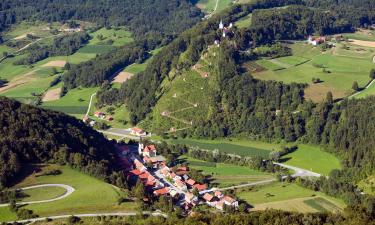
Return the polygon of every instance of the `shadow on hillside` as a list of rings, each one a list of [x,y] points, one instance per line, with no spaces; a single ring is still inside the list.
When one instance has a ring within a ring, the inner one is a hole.
[[[279,161],[279,163],[284,163],[292,159],[291,157],[283,157],[285,158],[281,158]]]

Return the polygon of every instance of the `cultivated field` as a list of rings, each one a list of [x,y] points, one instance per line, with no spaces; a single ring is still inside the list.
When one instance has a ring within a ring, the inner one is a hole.
[[[325,175],[329,175],[329,172],[335,169],[339,169],[341,168],[339,159],[329,153],[322,150],[318,147],[309,145],[299,144],[296,151],[286,155],[282,158],[282,162],[288,165],[294,166],[308,170]]]
[[[227,164],[209,162],[192,158],[185,156],[181,156],[180,159],[183,162],[187,162],[190,168],[196,169],[202,171],[203,174],[208,175],[212,179],[211,183],[215,186],[221,187],[225,187],[254,182],[263,180],[272,179],[274,175],[256,170],[251,169],[247,167],[231,165]]]
[[[336,44],[338,45],[334,48],[321,53],[319,47],[313,47],[303,42],[297,42],[291,46],[293,52],[293,56],[278,58],[269,60],[265,59],[257,61],[257,63],[268,70],[251,74],[258,79],[282,81],[286,83],[296,82],[310,84],[306,90],[305,97],[314,101],[320,101],[324,99],[328,91],[332,92],[334,98],[343,98],[354,92],[351,88],[354,81],[357,81],[360,87],[364,87],[369,81],[369,71],[375,67],[373,59],[375,48],[371,48],[367,46],[361,47],[351,42]],[[312,83],[312,78],[319,78],[322,82],[316,84]]]
[[[66,184],[75,188],[74,192],[66,198],[53,202],[36,204],[25,206],[25,208],[33,210],[36,215],[43,216],[79,213],[107,212],[120,211],[134,211],[136,204],[130,201],[119,205],[118,206],[117,201],[121,196],[126,197],[124,193],[111,185],[97,179],[84,174],[65,166],[53,166],[53,167],[62,171],[62,174],[54,176],[47,176],[35,177],[35,175],[31,175],[16,186],[19,187],[24,187],[39,184],[56,183]],[[8,207],[0,207],[0,222],[12,220],[16,219],[15,215],[9,211]],[[57,194],[57,190],[45,189],[44,193],[37,192],[35,197],[42,198]]]
[[[274,183],[269,185],[253,187],[246,191],[240,190],[237,191],[237,196],[241,199],[246,201],[250,204],[254,206],[254,210],[264,210],[268,208],[278,209],[290,211],[306,212],[341,211],[345,205],[341,200],[329,197],[322,193],[313,191],[302,187],[296,184],[280,183]]]

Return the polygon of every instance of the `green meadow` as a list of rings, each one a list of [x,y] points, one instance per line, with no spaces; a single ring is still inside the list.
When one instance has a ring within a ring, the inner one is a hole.
[[[125,193],[113,186],[102,181],[65,166],[53,166],[53,167],[62,171],[62,174],[54,176],[44,176],[36,177],[32,175],[28,177],[16,187],[29,186],[39,184],[56,183],[60,183],[69,185],[75,188],[75,191],[70,195],[65,198],[53,202],[27,205],[23,207],[32,210],[36,214],[40,216],[45,216],[69,214],[103,212],[126,211],[134,211],[136,204],[131,201],[118,205],[117,200],[121,197],[126,197]],[[8,207],[0,207],[0,222],[12,220],[16,219],[15,215],[9,211]],[[51,192],[56,193],[56,190],[44,189],[45,193],[36,193],[40,198],[42,194],[44,197],[51,196]]]
[[[278,58],[274,60],[290,66],[283,69],[278,65],[270,60],[258,60],[257,63],[268,70],[257,73],[254,73],[253,76],[259,79],[281,81],[287,83],[306,83],[310,85],[306,91],[306,97],[318,101],[326,95],[326,92],[332,91],[334,98],[341,98],[349,95],[353,92],[352,87],[353,82],[357,81],[360,87],[364,87],[369,81],[369,71],[375,66],[372,62],[372,56],[375,49],[367,48],[363,48],[347,44],[348,50],[344,49],[343,45],[341,44],[334,48],[323,52],[319,52],[318,47],[313,47],[302,43],[298,43],[291,45],[293,56]],[[319,84],[312,84],[312,78],[318,78],[323,82]]]
[[[252,14],[248,14],[248,15],[235,22],[235,25],[239,28],[247,28],[251,26],[252,16]]]
[[[247,183],[255,182],[263,180],[271,179],[273,178],[272,174],[251,169],[247,167],[241,166],[232,165],[221,163],[214,163],[196,159],[189,157],[185,156],[181,156],[179,160],[187,162],[190,168],[196,169],[202,171],[202,174],[209,175],[212,180],[211,182],[216,186],[222,187],[226,187],[236,185]]]
[[[325,175],[329,175],[330,171],[334,169],[341,169],[340,160],[333,155],[321,149],[317,146],[313,146],[309,145],[299,144],[296,151],[286,155],[282,159],[283,162],[288,165],[294,166],[308,170]]]
[[[263,142],[247,140],[233,139],[232,141],[228,139],[209,140],[197,139],[177,139],[175,140],[171,140],[172,143],[184,144],[192,147],[196,146],[202,149],[209,150],[213,150],[217,149],[217,150],[232,154],[236,154],[242,156],[255,156],[255,155],[259,156],[268,157],[269,153],[273,150],[279,149],[281,145],[277,144]]]
[[[346,206],[342,200],[330,197],[320,192],[316,192],[312,190],[304,188],[294,183],[274,183],[269,185],[248,188],[247,190],[238,190],[236,194],[239,198],[254,206],[256,210],[264,210],[268,208],[280,209],[288,211],[311,212],[340,211]]]

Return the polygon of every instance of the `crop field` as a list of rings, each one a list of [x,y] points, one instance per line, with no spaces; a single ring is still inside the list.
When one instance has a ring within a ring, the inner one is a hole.
[[[269,208],[271,208],[292,211],[307,212],[317,212],[325,210],[328,211],[339,211],[343,209],[345,205],[342,200],[337,199],[327,196],[320,192],[316,192],[302,187],[296,184],[282,183],[274,183],[269,185],[253,187],[248,190],[238,190],[237,195],[239,198],[246,201],[250,204],[254,206],[254,210],[263,210]],[[322,207],[318,209],[317,207]]]
[[[177,139],[175,140],[170,140],[174,143],[184,144],[192,147],[197,146],[202,149],[209,150],[213,150],[217,149],[224,152],[232,154],[236,154],[242,156],[255,156],[255,155],[259,156],[268,157],[269,153],[273,150],[279,149],[280,145],[276,144],[256,141],[244,140],[233,140],[231,141],[226,139],[216,140],[205,140],[183,139]]]
[[[369,79],[368,75],[370,70],[375,67],[375,65],[372,61],[373,53],[375,49],[351,45],[350,43],[344,44],[339,44],[334,48],[325,52],[319,52],[318,47],[314,48],[306,44],[298,43],[291,45],[293,52],[293,57],[286,57],[275,59],[278,61],[292,66],[279,69],[278,66],[283,67],[270,61],[266,62],[263,60],[256,62],[269,70],[253,74],[253,76],[259,79],[282,81],[286,83],[296,82],[310,84],[306,90],[305,97],[314,101],[320,101],[325,98],[327,92],[331,90],[334,98],[342,98],[350,95],[353,91],[351,88],[354,81],[357,81],[360,87],[364,87],[368,83]],[[322,82],[316,84],[312,83],[312,78],[319,78]]]
[[[231,165],[222,163],[217,163],[209,162],[188,157],[184,156],[180,157],[180,160],[188,162],[189,166],[194,169],[201,170],[203,174],[211,176],[212,182],[215,186],[224,187],[259,181],[273,178],[272,174],[251,169],[246,167],[240,166]]]
[[[16,187],[32,186],[31,185],[51,183],[60,183],[69,185],[75,188],[75,190],[72,194],[65,198],[57,201],[46,203],[34,204],[25,206],[25,208],[33,210],[34,213],[40,216],[57,215],[65,214],[82,213],[104,212],[123,211],[134,211],[136,204],[130,201],[120,205],[116,204],[119,197],[126,197],[126,195],[118,189],[109,184],[95,178],[89,176],[65,166],[57,166],[53,165],[53,167],[61,170],[62,174],[54,176],[45,176],[35,177],[35,175],[30,175]],[[0,222],[10,220],[16,219],[15,215],[9,212],[8,207],[0,207]],[[48,192],[53,191],[49,189],[44,189]]]
[[[296,151],[286,155],[281,159],[285,164],[298,167],[315,172],[325,175],[329,175],[330,171],[334,169],[339,169],[341,168],[339,159],[333,155],[320,149],[318,146],[315,146],[299,144]]]

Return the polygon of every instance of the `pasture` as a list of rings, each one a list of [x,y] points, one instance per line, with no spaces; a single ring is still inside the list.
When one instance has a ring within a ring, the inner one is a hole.
[[[226,139],[208,140],[194,139],[178,139],[170,141],[173,143],[184,144],[188,146],[194,147],[196,146],[202,149],[209,150],[213,150],[217,149],[217,150],[231,154],[236,154],[242,156],[259,156],[268,157],[269,153],[273,150],[279,149],[280,145],[278,144],[247,140],[235,139],[232,140]]]
[[[235,22],[235,25],[239,28],[247,28],[251,26],[252,16],[252,14],[248,14],[248,15]]]
[[[36,201],[52,199],[60,196],[66,193],[66,191],[64,188],[58,187],[45,187],[43,188],[38,188],[30,189],[22,191],[23,194],[25,194],[25,197],[22,197],[19,201],[23,202]]]
[[[221,163],[217,163],[209,162],[192,158],[191,157],[181,156],[179,160],[187,162],[190,168],[196,169],[202,171],[203,175],[208,175],[212,179],[211,183],[215,186],[221,187],[225,187],[247,183],[255,182],[263,180],[271,179],[273,178],[272,174],[251,169],[247,167],[242,166],[238,166]]]
[[[199,0],[198,2],[197,0],[196,6],[201,9],[207,13],[213,12],[215,9],[217,3],[217,7],[216,10],[219,11],[220,11],[226,8],[232,4],[232,0]]]
[[[330,211],[341,211],[345,205],[342,200],[330,197],[320,192],[316,192],[312,190],[304,188],[294,183],[278,183],[274,183],[269,185],[247,188],[247,190],[237,190],[236,195],[241,199],[246,201],[250,204],[254,206],[254,210],[264,210],[268,208],[278,209],[290,211],[307,212],[317,212],[325,210]],[[322,208],[317,209],[318,206]]]
[[[45,216],[66,214],[81,213],[108,212],[119,211],[134,211],[136,204],[130,201],[119,205],[117,203],[118,198],[122,197],[126,197],[125,193],[109,184],[95,178],[89,176],[65,166],[50,165],[50,167],[61,170],[62,174],[54,176],[45,176],[35,177],[35,173],[27,177],[27,178],[17,185],[17,187],[24,187],[38,184],[55,183],[60,183],[69,185],[75,188],[75,192],[63,199],[57,201],[46,203],[34,204],[25,206],[25,208],[33,210],[34,213],[40,216]],[[0,218],[0,222],[16,219],[14,215],[8,211],[8,207],[1,207],[0,210],[1,217]],[[46,193],[52,190],[46,189]]]
[[[98,87],[92,88],[83,88],[79,87],[68,91],[69,92],[58,100],[54,101],[45,102],[42,104],[42,108],[50,109],[53,110],[63,112],[67,114],[73,115],[81,119],[86,112],[88,107],[91,95],[96,92],[99,88]]]
[[[324,99],[328,91],[332,91],[334,99],[346,97],[354,92],[351,88],[354,81],[357,81],[360,87],[364,87],[369,81],[369,72],[375,65],[372,61],[372,57],[374,53],[375,48],[361,47],[353,45],[349,43],[343,44],[337,44],[337,47],[320,53],[319,47],[315,47],[299,42],[291,45],[293,56],[279,58],[271,60],[258,60],[257,63],[268,70],[251,74],[256,78],[266,80],[274,80],[289,83],[296,82],[301,83],[305,83],[309,85],[306,90],[305,97],[314,101],[320,101]],[[312,78],[318,78],[323,82],[319,83],[313,83]]]
[[[281,159],[282,162],[288,165],[294,166],[308,170],[325,175],[329,175],[330,171],[334,169],[341,169],[340,160],[333,155],[329,153],[324,151],[317,146],[313,146],[309,145],[299,144],[296,151],[286,155]]]

